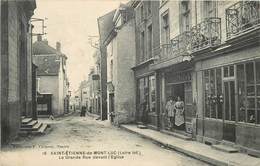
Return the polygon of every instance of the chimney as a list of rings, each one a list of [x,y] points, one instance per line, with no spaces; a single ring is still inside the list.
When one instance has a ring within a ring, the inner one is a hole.
[[[61,43],[60,42],[56,42],[56,50],[60,52],[61,52]]]
[[[37,37],[37,41],[42,41],[42,35],[38,34]]]

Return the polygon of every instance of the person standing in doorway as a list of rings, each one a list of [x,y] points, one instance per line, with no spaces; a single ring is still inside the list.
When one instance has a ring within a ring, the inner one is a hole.
[[[172,129],[174,124],[175,108],[174,110],[175,100],[172,98],[170,98],[166,104],[166,108],[168,120],[168,122],[169,126],[168,124],[169,129]]]
[[[180,96],[177,97],[177,101],[174,105],[175,111],[176,109],[175,116],[175,124],[176,128],[180,130],[184,130],[185,129],[184,116],[184,102],[182,101]]]

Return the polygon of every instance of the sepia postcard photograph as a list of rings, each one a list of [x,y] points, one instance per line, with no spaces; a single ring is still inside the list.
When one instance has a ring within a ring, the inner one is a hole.
[[[0,166],[260,166],[260,0],[0,0]]]

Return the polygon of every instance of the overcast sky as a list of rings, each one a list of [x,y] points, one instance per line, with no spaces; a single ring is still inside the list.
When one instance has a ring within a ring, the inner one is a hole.
[[[76,90],[83,79],[86,79],[90,68],[93,64],[92,54],[94,53],[95,49],[90,46],[88,40],[89,35],[94,36],[98,34],[97,18],[105,14],[118,7],[121,2],[125,3],[125,0],[36,0],[37,6],[35,11],[34,18],[47,18],[46,23],[47,28],[46,29],[47,35],[43,36],[43,39],[47,38],[49,45],[55,47],[57,41],[61,41],[61,49],[63,53],[67,55],[68,59],[67,63],[67,67],[69,79],[71,86],[71,90]],[[37,24],[35,30],[38,31]]]

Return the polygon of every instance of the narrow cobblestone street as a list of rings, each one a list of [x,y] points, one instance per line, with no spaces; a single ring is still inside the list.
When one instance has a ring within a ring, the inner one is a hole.
[[[77,161],[77,165],[87,165],[91,162],[91,165],[99,165],[102,163],[107,163],[115,165],[149,165],[164,166],[169,165],[173,166],[184,165],[191,166],[189,165],[199,166],[208,165],[206,164],[184,155],[164,148],[136,135],[110,125],[109,122],[98,121],[91,117],[81,117],[77,114],[61,119],[50,120],[44,121],[51,125],[52,131],[45,135],[27,139],[21,139],[12,144],[13,146],[6,147],[0,156],[1,166],[24,165],[28,166],[37,164],[38,165],[58,165],[70,165]],[[91,159],[83,158],[75,160],[76,156],[74,156],[74,160],[72,160],[73,155],[62,160],[61,157],[66,155],[55,155],[54,153],[62,152],[67,150],[72,151],[83,151],[87,152],[102,151],[98,156],[102,157],[104,153],[108,153],[114,151],[120,152],[120,154],[114,156],[114,158],[106,159]],[[14,162],[10,163],[14,157],[19,157],[19,159]],[[132,152],[136,152],[140,154],[132,154]],[[33,160],[36,158],[37,156],[37,160]]]

